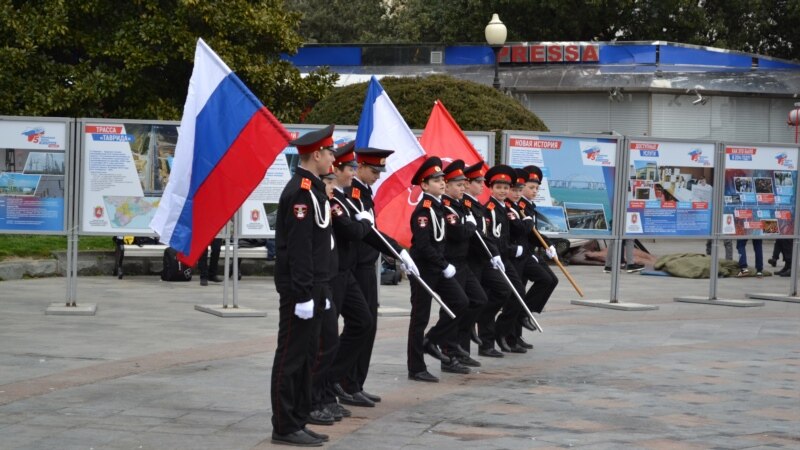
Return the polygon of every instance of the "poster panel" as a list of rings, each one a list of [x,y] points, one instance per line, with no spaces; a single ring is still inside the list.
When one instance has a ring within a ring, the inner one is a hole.
[[[795,226],[796,204],[798,189],[798,148],[753,144],[726,144],[722,146],[724,150],[724,204],[721,225],[721,233],[727,235],[772,237],[793,235]]]
[[[470,131],[465,131],[461,130],[484,161],[491,166],[494,165],[494,156],[495,138],[496,136],[494,132]],[[424,130],[414,129],[412,131],[419,141]]]
[[[57,121],[50,121],[34,118],[0,118],[0,232],[25,233],[60,234],[66,232],[66,194],[68,190],[68,119]]]
[[[517,168],[529,165],[535,165],[542,169],[544,177],[535,200],[540,228],[545,234],[579,236],[611,235],[611,223],[614,198],[618,138],[614,137],[553,135],[519,131],[505,131],[503,138],[507,164]]]
[[[81,178],[80,229],[82,233],[121,235],[154,235],[149,224],[156,211],[161,196],[168,180],[178,136],[178,122],[104,121],[81,121],[79,134],[82,143],[81,164]]]
[[[715,144],[710,142],[691,142],[630,138],[628,142],[628,164],[626,180],[626,209],[624,234],[663,236],[710,236],[712,232],[712,217]]]
[[[288,146],[281,153],[270,167],[261,183],[251,194],[241,207],[242,215],[240,222],[240,237],[245,238],[254,238],[273,237],[278,204],[281,192],[292,177],[299,162],[299,156],[294,146]],[[348,126],[337,126],[334,132],[334,145],[339,146],[356,139],[356,127]],[[323,127],[318,125],[284,125],[290,134],[292,140],[304,134]]]

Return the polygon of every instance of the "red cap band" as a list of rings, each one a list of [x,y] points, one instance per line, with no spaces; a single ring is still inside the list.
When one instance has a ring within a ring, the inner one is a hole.
[[[464,173],[461,169],[457,169],[445,175],[445,180],[449,181],[450,180],[457,177],[464,176]]]
[[[385,166],[386,161],[386,157],[380,157],[368,155],[358,155],[358,161],[359,163],[371,165],[381,167]]]
[[[333,145],[334,141],[332,135],[327,137],[310,145],[302,146],[297,146],[298,154],[307,154],[312,153],[315,151],[322,150],[328,148],[333,149]]]
[[[499,181],[505,182],[510,184],[512,180],[510,176],[506,174],[502,173],[498,173],[493,176],[489,181],[492,183]]]
[[[441,172],[441,168],[438,166],[432,166],[421,174],[418,180],[420,183],[426,179],[427,178],[437,173]]]
[[[335,160],[335,165],[339,166],[340,165],[353,161],[357,158],[356,157],[354,152],[348,152]]]

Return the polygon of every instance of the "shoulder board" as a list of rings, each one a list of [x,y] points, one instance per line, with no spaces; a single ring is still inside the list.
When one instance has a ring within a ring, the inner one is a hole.
[[[301,189],[310,191],[312,187],[312,182],[311,180],[307,178],[303,178],[300,185]]]
[[[513,205],[514,204],[509,201],[505,201],[505,206],[508,207],[512,207]]]
[[[424,200],[422,205],[424,209],[425,208],[430,208],[432,204],[430,200]]]
[[[526,208],[526,204],[522,201],[519,202],[519,207],[523,209],[525,209]]]
[[[361,192],[359,188],[353,187],[351,191],[351,197],[354,199],[360,199],[360,194]]]
[[[450,206],[451,204],[450,200],[448,199],[443,199],[443,202],[445,206]]]
[[[496,206],[494,202],[491,202],[487,204],[486,207],[488,210],[492,210],[495,209],[495,205]]]
[[[463,203],[466,207],[471,208],[472,206],[472,204],[470,200],[466,199],[463,202]]]

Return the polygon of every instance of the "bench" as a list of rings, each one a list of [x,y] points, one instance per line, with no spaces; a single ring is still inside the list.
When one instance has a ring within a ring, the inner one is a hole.
[[[116,241],[113,274],[122,280],[123,275],[122,266],[125,258],[136,258],[149,259],[157,261],[157,267],[161,263],[164,252],[169,246],[162,244],[147,244],[143,245],[131,244],[123,244],[122,241]],[[239,247],[238,252],[239,259],[256,259],[267,260],[267,250],[265,246],[257,246],[255,247]],[[224,260],[226,247],[224,245],[221,250],[220,259]],[[233,246],[228,246],[228,250],[231,258],[233,257]]]

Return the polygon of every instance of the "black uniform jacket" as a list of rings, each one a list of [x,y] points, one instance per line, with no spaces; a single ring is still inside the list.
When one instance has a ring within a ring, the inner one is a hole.
[[[412,243],[410,253],[420,271],[430,273],[438,273],[444,270],[449,263],[445,257],[445,240],[446,230],[442,203],[434,197],[426,193],[421,199],[411,216],[410,223],[412,234]]]
[[[320,294],[316,289],[330,280],[331,261],[333,245],[328,202],[323,181],[310,172],[298,166],[295,170],[295,174],[285,187],[280,197],[277,214],[275,239],[276,253],[275,284],[279,294],[300,303],[305,302]],[[329,223],[323,224],[326,216]]]

